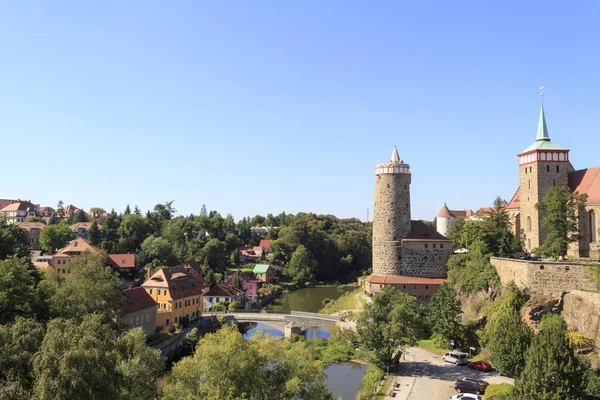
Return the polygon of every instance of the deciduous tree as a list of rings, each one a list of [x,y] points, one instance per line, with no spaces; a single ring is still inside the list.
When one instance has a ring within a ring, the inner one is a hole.
[[[35,271],[27,259],[13,256],[0,261],[0,323],[5,323],[11,321],[18,315],[28,317],[32,316],[36,307],[37,295],[36,285],[38,281]]]
[[[316,263],[310,253],[303,245],[299,245],[294,252],[288,265],[286,272],[295,282],[305,282],[313,279]]]
[[[41,230],[40,237],[40,244],[43,249],[47,250],[50,248],[55,249],[59,249],[63,247],[76,237],[75,233],[74,233],[65,222],[55,225],[50,225],[46,226]]]
[[[429,306],[428,320],[432,330],[434,340],[436,345],[441,348],[447,348],[452,339],[459,345],[463,342],[464,336],[464,328],[460,320],[460,316],[462,312],[460,301],[456,298],[453,287],[448,283],[444,283],[432,297]]]
[[[31,249],[29,243],[27,231],[14,224],[9,224],[4,216],[0,214],[0,260],[2,260],[12,256],[20,257],[29,257]]]

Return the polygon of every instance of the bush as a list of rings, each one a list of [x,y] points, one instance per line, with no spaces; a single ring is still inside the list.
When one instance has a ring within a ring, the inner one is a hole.
[[[323,306],[324,305],[329,303],[333,300],[331,299],[327,297],[328,298],[324,298],[322,301]]]
[[[509,400],[509,395],[513,387],[512,385],[505,383],[500,384],[493,384],[488,386],[485,392],[485,396],[486,400]]]
[[[379,383],[384,374],[383,371],[373,364],[368,367],[368,368],[363,378],[362,378],[357,398],[361,400],[368,400],[372,399],[374,392],[378,389]],[[387,388],[383,389],[387,391]]]
[[[184,327],[184,328],[189,326],[190,322],[190,321],[189,317],[185,316],[183,317],[182,317],[180,321],[182,326]]]

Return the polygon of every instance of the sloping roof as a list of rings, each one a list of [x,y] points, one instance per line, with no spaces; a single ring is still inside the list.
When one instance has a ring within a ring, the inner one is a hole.
[[[431,241],[452,241],[439,233],[434,229],[428,225],[420,221],[411,220],[411,231],[401,240],[408,240]]]
[[[1,210],[7,206],[11,204],[20,201],[18,200],[4,199],[0,199],[0,210]]]
[[[271,244],[276,241],[274,240],[261,240],[259,244],[259,248],[260,247],[264,249],[270,249]]]
[[[46,226],[44,223],[38,222],[21,222],[16,225],[23,229],[27,231],[29,231],[33,229],[42,229]]]
[[[135,268],[135,258],[134,254],[108,254],[107,259],[112,265],[118,268]]]
[[[579,194],[586,193],[588,196],[587,203],[600,203],[600,166],[570,172],[568,178],[570,188],[575,192],[579,192]]]
[[[94,222],[79,222],[70,226],[71,231],[75,231],[81,228],[82,229],[88,230],[92,227],[93,223]],[[98,229],[102,229],[102,225],[98,224],[97,225]]]
[[[475,215],[480,216],[489,216],[489,214],[495,210],[495,207],[483,207],[481,208],[475,212]],[[502,206],[501,209],[505,209],[507,207],[508,203],[504,202],[502,202]]]
[[[506,209],[519,209],[520,207],[520,189],[519,187],[506,207]]]
[[[392,163],[400,163],[401,161],[401,160],[398,153],[397,148],[395,145],[394,147],[390,161]]]
[[[370,283],[379,284],[401,284],[414,285],[418,284],[425,285],[440,285],[446,282],[446,279],[442,278],[427,278],[423,277],[401,276],[391,276],[373,275],[369,275],[365,280]]]
[[[125,296],[124,306],[121,308],[124,314],[130,313],[147,309],[151,307],[156,309],[157,303],[153,299],[146,291],[143,287],[137,287],[124,290]]]
[[[235,296],[234,295],[233,291],[229,289],[226,285],[218,283],[211,286],[209,291],[204,296],[224,297],[226,296],[229,297]]]
[[[80,210],[79,208],[70,204],[63,208],[65,214],[74,213]]]
[[[48,267],[49,267],[50,264],[46,261],[39,261],[37,262],[32,262],[33,266],[38,269],[44,269]]]
[[[256,264],[253,270],[253,273],[256,274],[263,274],[267,273],[267,272],[270,267],[268,264]]]
[[[82,238],[78,238],[70,242],[66,246],[61,249],[57,251],[57,255],[62,253],[75,252],[80,253],[85,251],[90,252],[97,254],[102,254],[101,250],[92,246],[90,241]]]
[[[445,202],[444,204],[439,213],[438,212],[438,217],[452,218],[454,216],[452,215]]]
[[[180,267],[166,267],[159,270],[141,286],[148,287],[155,287],[168,288],[172,298],[176,299],[203,294],[203,290],[208,286],[200,276],[195,277],[187,273],[186,268],[178,266]]]
[[[263,253],[263,251],[262,247],[258,246],[248,246],[240,248],[241,257],[242,256],[253,258],[261,258]]]
[[[1,211],[23,211],[34,210],[37,208],[35,205],[28,201],[17,201],[19,202],[14,202],[10,204],[9,204],[0,210]]]
[[[521,153],[524,153],[535,150],[568,150],[556,144],[551,142],[549,136],[546,122],[545,117],[543,101],[542,100],[541,106],[536,137],[536,141]]]

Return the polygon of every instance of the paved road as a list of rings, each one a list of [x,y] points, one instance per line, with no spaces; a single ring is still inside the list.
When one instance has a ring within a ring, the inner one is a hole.
[[[400,385],[394,400],[447,400],[451,395],[456,394],[453,387],[455,381],[465,376],[482,379],[492,384],[503,383],[514,383],[513,379],[500,376],[493,373],[489,373],[473,370],[465,366],[458,366],[443,362],[441,356],[429,352],[419,348],[408,348],[406,355],[406,361],[402,361],[400,371],[396,380]],[[393,399],[387,395],[386,399]]]

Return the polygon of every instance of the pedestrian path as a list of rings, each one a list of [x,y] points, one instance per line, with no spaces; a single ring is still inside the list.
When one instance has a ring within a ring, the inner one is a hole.
[[[407,400],[412,390],[416,378],[409,376],[400,376],[396,375],[390,386],[387,391],[386,395],[385,400]],[[413,355],[409,353],[404,353],[405,360],[412,361],[416,361]]]

